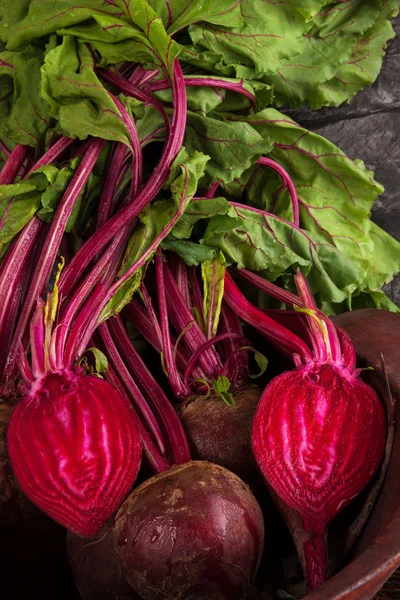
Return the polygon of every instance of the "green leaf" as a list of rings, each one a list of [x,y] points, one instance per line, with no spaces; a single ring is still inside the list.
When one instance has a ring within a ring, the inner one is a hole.
[[[44,54],[40,48],[29,47],[21,52],[4,52],[0,54],[0,135],[4,135],[15,143],[33,146],[37,148],[44,146],[45,136],[51,124],[51,116],[47,105],[40,95],[41,69]]]
[[[330,303],[328,310],[337,311],[332,305],[345,303],[350,309],[353,299],[363,294],[375,293],[400,270],[399,244],[370,221],[370,211],[376,196],[384,190],[373,178],[373,173],[359,160],[351,160],[329,141],[314,133],[308,131],[274,109],[269,109],[248,117],[230,117],[246,121],[262,135],[274,141],[276,145],[269,155],[288,171],[297,189],[300,211],[300,229],[293,228],[290,222],[293,216],[288,190],[282,188],[281,181],[270,169],[260,166],[243,175],[241,185],[247,184],[245,194],[249,202],[264,210],[273,210],[275,216],[235,206],[225,215],[217,215],[210,219],[201,243],[222,250],[229,261],[250,269],[263,272],[266,278],[272,280],[284,276],[284,284],[291,286],[293,269],[299,266],[307,274],[312,290],[320,303]],[[241,224],[235,224],[232,218],[242,219]]]
[[[165,251],[171,251],[178,255],[188,266],[196,266],[212,258],[214,254],[214,250],[210,248],[201,245],[197,243],[186,240],[175,239],[170,235],[160,244]]]
[[[399,13],[400,7],[400,1],[398,0],[382,0],[382,17],[385,18],[392,19],[396,17]]]
[[[95,362],[95,373],[98,374],[104,373],[108,371],[108,362],[107,358],[98,348],[92,347],[93,348],[88,348],[85,352],[86,355],[89,351],[93,355]]]
[[[255,360],[260,370],[259,373],[255,374],[249,374],[250,379],[256,379],[262,376],[265,372],[268,366],[268,361],[267,357],[260,352],[254,349],[251,349],[254,351],[255,355]]]
[[[335,248],[355,275],[353,282],[343,290],[349,295],[365,289],[378,290],[397,272],[394,263],[389,267],[388,261],[383,261],[382,272],[377,267],[371,273],[371,265],[375,264],[375,242],[371,234],[370,213],[374,200],[384,189],[374,180],[372,172],[367,170],[361,161],[352,161],[333,144],[324,138],[301,127],[272,108],[258,115],[256,129],[265,128],[265,134],[277,142],[270,155],[290,173],[298,193],[300,209],[300,225],[319,247],[319,254],[330,252],[329,246]],[[259,186],[253,185],[249,192],[249,202],[260,201],[266,209],[275,198],[275,214],[287,218],[292,218],[287,191],[276,198],[280,183],[275,177],[270,185]],[[393,259],[400,266],[397,252]],[[261,116],[267,117],[263,123]],[[266,169],[265,177],[269,176]]]
[[[145,33],[146,45],[150,56],[159,67],[164,66],[167,73],[171,73],[173,69],[173,62],[180,52],[179,46],[170,38],[165,29],[161,19],[146,0],[115,0],[116,5],[120,7],[133,24],[139,27]]]
[[[189,154],[183,146],[172,166],[170,175],[166,184],[169,188],[170,198],[156,201],[145,208],[139,215],[139,222],[135,228],[127,247],[119,274],[119,278],[140,261],[140,265],[124,284],[120,286],[117,292],[102,313],[101,321],[119,312],[130,300],[140,284],[144,271],[145,266],[152,257],[160,244],[173,229],[175,224],[181,217],[196,191],[198,183],[204,172],[208,157],[197,152]]]
[[[121,12],[119,8],[105,2],[99,4],[99,0],[81,0],[78,6],[75,0],[35,0],[23,0],[17,3],[10,0],[2,0],[0,14],[3,18],[0,24],[0,36],[6,42],[9,50],[20,50],[35,40],[56,32],[62,28],[72,26],[91,19],[96,15],[111,15],[118,16]]]
[[[219,251],[214,253],[212,258],[202,263],[201,268],[203,283],[203,304],[204,320],[206,324],[206,333],[208,340],[215,336],[218,328],[224,291],[225,259],[223,253]]]
[[[9,117],[12,111],[14,96],[14,65],[13,63],[14,53],[8,52],[1,52],[0,55],[0,134],[1,138],[6,138],[6,129]]]
[[[283,62],[273,74],[265,76],[264,80],[274,87],[274,103],[278,106],[300,106],[307,103],[313,110],[329,103],[320,92],[316,94],[316,90],[323,90],[323,84],[333,78],[340,66],[349,61],[358,41],[361,45],[362,35],[375,24],[379,18],[381,5],[379,0],[358,0],[348,3],[338,11],[336,4],[329,4],[319,16],[313,17],[317,24],[303,37],[302,49],[295,57]]]
[[[267,357],[253,347],[251,346],[244,346],[239,350],[246,350],[254,353],[254,357],[257,364],[260,370],[258,373],[254,374],[248,373],[249,378],[256,379],[262,376],[265,372],[268,366],[268,361]]]
[[[200,21],[222,26],[227,27],[240,27],[242,22],[242,16],[239,3],[235,0],[220,0],[218,3],[213,0],[206,0],[200,3],[194,2],[190,0],[170,0],[166,3],[165,0],[152,0],[151,4],[153,8],[162,18],[164,25],[168,29],[168,33],[172,35],[178,31],[192,24]]]
[[[207,154],[211,159],[207,166],[205,178],[201,182],[202,187],[219,180],[229,182],[241,177],[242,173],[252,165],[261,155],[270,151],[272,147],[272,143],[267,136],[260,135],[256,129],[241,121],[229,121],[217,113],[210,113],[207,117],[188,110],[185,143],[188,151],[192,152],[196,150]]]
[[[192,199],[181,219],[173,229],[171,234],[174,238],[183,239],[188,239],[192,236],[193,228],[199,222],[207,220],[216,215],[226,215],[230,207],[229,202],[224,198],[219,197],[215,198],[196,198]]]
[[[380,71],[387,42],[395,36],[391,23],[387,20],[378,20],[375,24],[363,37],[358,39],[352,53],[346,62],[340,66],[332,78],[319,86],[315,91],[312,106],[317,108],[324,105],[337,106],[351,99],[360,90],[374,82]]]
[[[263,74],[276,72],[283,60],[290,58],[300,51],[302,43],[302,35],[310,29],[313,23],[307,23],[302,15],[293,9],[289,2],[281,3],[266,3],[261,0],[242,0],[241,9],[243,20],[243,26],[230,28],[207,24],[191,25],[188,30],[193,43],[200,50],[211,52],[217,57],[213,66],[214,70],[228,77],[236,76],[240,78],[249,79],[260,78]],[[184,60],[191,60],[190,53],[185,53]]]
[[[378,292],[383,285],[388,283],[392,280],[394,276],[398,274],[400,267],[400,242],[395,239],[370,220],[370,224],[369,234],[373,243],[372,257],[366,277],[366,288],[371,292]]]
[[[75,159],[69,166],[58,169],[51,165],[40,168],[40,172],[44,172],[49,182],[48,188],[43,193],[41,197],[41,202],[42,208],[38,211],[37,216],[42,220],[49,223],[53,220],[54,213],[60,202],[70,182],[80,160]],[[67,233],[72,229],[79,213],[81,205],[82,192],[75,203],[65,229]]]
[[[232,393],[229,392],[230,387],[230,383],[228,378],[224,376],[219,376],[217,380],[214,380],[212,386],[215,393],[229,406],[235,406],[235,402]]]
[[[84,139],[89,135],[122,142],[129,145],[129,140],[125,126],[115,105],[108,93],[95,74],[92,55],[86,45],[78,44],[73,37],[64,37],[62,44],[58,46],[47,54],[42,70],[42,95],[49,105],[53,116],[58,119],[61,132],[66,136]]]
[[[227,215],[211,217],[201,243],[222,250],[227,260],[240,268],[244,267],[256,271],[269,271],[271,277],[276,277],[291,267],[310,266],[310,251],[307,251],[307,241],[301,232],[297,233],[290,224],[281,220],[241,206],[231,206]],[[301,255],[297,246],[301,247]]]
[[[23,191],[28,189],[27,184],[16,184],[13,186],[0,186],[0,219],[4,219],[0,232],[0,250],[13,239],[23,228],[35,214],[41,204],[41,192],[38,191],[35,186],[30,187],[31,191]],[[3,188],[10,188],[14,186],[15,190],[12,196],[3,194]],[[15,200],[11,201],[14,196]],[[20,190],[17,186],[21,186]]]
[[[22,20],[27,14],[32,0],[21,0],[17,2],[10,0],[3,0],[0,4],[0,39],[5,42],[7,41],[9,32],[15,24]]]

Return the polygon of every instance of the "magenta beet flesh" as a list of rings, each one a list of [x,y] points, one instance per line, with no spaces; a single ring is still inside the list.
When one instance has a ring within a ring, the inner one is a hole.
[[[13,411],[8,429],[8,450],[13,470],[22,489],[31,501],[56,521],[83,537],[95,536],[110,516],[116,511],[135,481],[140,464],[141,452],[139,435],[129,408],[113,387],[103,380],[96,377],[77,374],[67,369],[57,373],[49,373],[40,380],[34,381],[29,392]]]
[[[264,478],[286,506],[299,514],[309,538],[304,544],[303,549],[309,587],[315,590],[326,578],[325,534],[329,523],[368,483],[379,465],[383,454],[386,437],[386,420],[383,406],[372,388],[364,383],[355,371],[326,364],[310,363],[300,369],[284,373],[273,380],[264,391],[255,415],[252,432],[252,442],[254,455]]]
[[[126,500],[117,514],[114,527],[114,547],[118,554],[127,580],[144,600],[186,599],[195,600],[240,600],[245,597],[246,591],[258,568],[263,547],[264,527],[261,509],[247,486],[235,475],[224,468],[208,462],[194,461],[170,469],[152,478],[137,488]]]

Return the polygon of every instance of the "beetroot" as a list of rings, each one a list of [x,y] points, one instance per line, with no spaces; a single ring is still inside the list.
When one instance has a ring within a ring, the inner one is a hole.
[[[42,379],[34,382],[29,392],[13,411],[8,430],[8,450],[15,475],[24,492],[41,510],[66,527],[83,536],[94,536],[118,507],[134,483],[140,462],[140,445],[139,436],[128,407],[111,385],[98,378],[66,370],[55,373],[49,373]]]
[[[316,310],[304,277],[299,272],[295,278],[303,311],[306,315],[312,352],[303,341],[250,304],[227,275],[225,288],[227,301],[236,305],[238,312],[245,320],[258,325],[259,330],[289,353],[292,347],[296,369],[282,374],[272,380],[263,393],[254,418],[252,433],[252,443],[254,455],[263,476],[278,498],[278,505],[294,536],[310,590],[322,584],[327,576],[326,541],[327,525],[369,482],[381,462],[386,440],[386,421],[383,406],[374,390],[360,379],[359,370],[355,369],[355,352],[350,340],[336,329],[326,316]]]
[[[118,559],[112,544],[112,528],[102,532],[94,539],[86,540],[68,531],[67,540],[68,559],[76,586],[83,600],[130,600],[140,600],[138,595],[126,581],[122,574]]]
[[[242,390],[233,392],[235,406],[229,406],[222,400],[220,396],[212,395],[207,398],[199,396],[193,396],[180,405],[177,409],[187,435],[193,458],[209,461],[223,466],[237,475],[247,483],[252,483],[257,477],[256,467],[251,448],[251,428],[254,415],[262,390],[255,385]]]
[[[6,430],[11,415],[12,405],[2,401],[0,403],[0,521],[9,518],[10,512],[13,517],[15,512],[19,512],[18,508],[19,500],[19,492],[17,483],[13,474],[7,451],[6,442]]]
[[[124,573],[128,581],[144,600],[159,600],[167,598],[206,600],[241,599],[258,569],[263,546],[264,534],[263,519],[259,505],[245,484],[235,475],[222,467],[206,462],[196,461],[173,467],[169,470],[155,476],[140,486],[127,498],[117,514],[114,527],[114,546],[120,558]]]

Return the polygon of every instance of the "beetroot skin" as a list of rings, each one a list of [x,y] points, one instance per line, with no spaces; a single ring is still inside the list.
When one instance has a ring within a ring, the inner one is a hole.
[[[68,531],[67,542],[68,559],[76,586],[83,600],[140,600],[139,596],[126,581],[122,574],[117,555],[112,545],[112,528],[100,533],[95,539],[86,540]]]
[[[186,599],[197,600],[238,600],[242,598],[249,584],[257,572],[263,548],[264,526],[260,507],[248,488],[237,476],[220,466],[206,462],[195,461],[174,467],[152,478],[137,488],[126,500],[117,514],[114,527],[114,546],[120,558],[124,573],[128,581],[144,600]]]
[[[4,518],[7,522],[11,515],[13,517],[20,512],[19,508],[20,494],[16,480],[12,470],[8,455],[6,443],[6,431],[12,411],[12,406],[4,401],[0,401],[0,523]]]
[[[206,399],[198,396],[192,397],[178,407],[178,412],[187,435],[193,458],[212,462],[223,466],[237,475],[247,483],[253,483],[257,476],[257,472],[251,448],[251,430],[254,414],[262,392],[261,388],[254,385],[242,391],[238,391],[233,394],[235,406],[229,406],[218,396],[211,396]]]
[[[102,379],[73,372],[66,369],[57,373],[50,373],[32,383],[30,390],[13,411],[7,433],[8,450],[13,470],[24,493],[45,513],[62,525],[84,537],[95,536],[120,505],[136,479],[140,463],[141,451],[139,435],[129,408],[113,387]]]

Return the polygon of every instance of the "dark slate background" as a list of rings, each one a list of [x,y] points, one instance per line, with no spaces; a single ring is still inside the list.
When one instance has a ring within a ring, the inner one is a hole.
[[[352,158],[361,158],[375,173],[376,179],[385,186],[385,191],[375,202],[372,213],[372,219],[400,242],[400,207],[398,190],[400,178],[400,89],[399,81],[400,63],[400,15],[394,22],[396,38],[390,42],[383,64],[381,72],[373,86],[359,93],[349,104],[333,108],[325,108],[318,111],[303,110],[299,111],[284,111],[301,124],[327,138],[337,145]],[[400,275],[384,288],[386,292],[396,304],[400,305]]]

